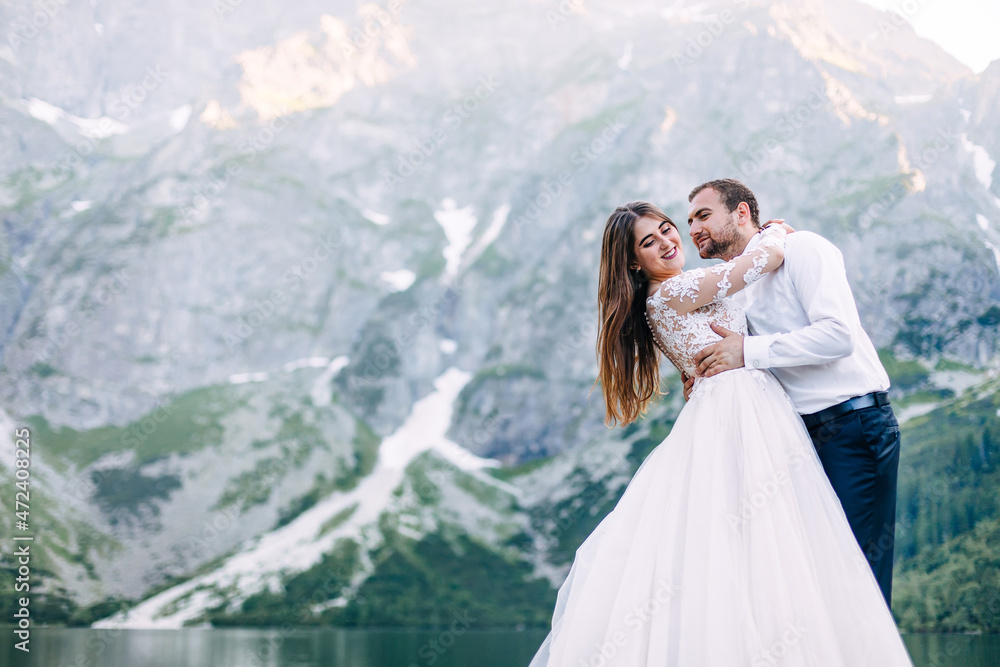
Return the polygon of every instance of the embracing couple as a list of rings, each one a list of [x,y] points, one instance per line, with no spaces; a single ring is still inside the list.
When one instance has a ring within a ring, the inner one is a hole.
[[[890,611],[899,429],[886,395],[890,382],[860,321],[839,250],[821,236],[773,221],[760,225],[756,197],[741,181],[722,179],[700,185],[689,194],[688,229],[701,257],[725,260],[710,267],[685,271],[681,230],[657,205],[633,201],[614,210],[604,228],[600,266],[598,356],[608,424],[634,422],[660,393],[660,352],[683,374],[687,401],[668,435],[642,462],[617,504],[579,548],[556,600],[551,629],[530,667],[595,667],[622,666],[721,667],[771,665],[837,667],[912,665]]]

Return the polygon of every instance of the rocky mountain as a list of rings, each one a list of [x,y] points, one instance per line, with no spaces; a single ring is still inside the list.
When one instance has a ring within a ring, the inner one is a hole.
[[[261,623],[413,624],[467,606],[486,624],[543,624],[577,545],[612,507],[639,462],[667,433],[680,404],[675,375],[672,394],[640,424],[608,431],[595,378],[596,288],[601,229],[609,211],[624,200],[650,199],[681,220],[691,186],[727,174],[751,184],[765,214],[826,235],[843,249],[862,317],[894,380],[894,397],[918,446],[904,456],[900,522],[923,527],[908,539],[899,566],[916,588],[925,572],[906,563],[952,562],[967,540],[987,540],[996,502],[990,485],[1000,294],[999,62],[977,76],[911,30],[905,20],[850,0],[674,2],[512,1],[504,4],[316,1],[280,6],[255,0],[220,0],[214,3],[0,4],[8,39],[0,48],[0,208],[0,338],[5,472],[11,469],[14,428],[27,425],[32,434],[33,527],[37,530],[45,619],[78,623],[102,620],[136,626]],[[911,595],[910,627],[946,627]],[[949,492],[928,497],[920,479],[945,479]],[[13,499],[13,477],[4,472],[0,503]]]

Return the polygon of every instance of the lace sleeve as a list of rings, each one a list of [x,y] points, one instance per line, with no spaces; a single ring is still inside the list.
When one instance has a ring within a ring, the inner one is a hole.
[[[783,262],[785,230],[779,225],[772,225],[762,232],[762,240],[753,251],[706,269],[702,268],[686,271],[661,283],[655,295],[667,306],[680,313],[685,313],[727,297],[759,279],[764,273],[776,269]]]

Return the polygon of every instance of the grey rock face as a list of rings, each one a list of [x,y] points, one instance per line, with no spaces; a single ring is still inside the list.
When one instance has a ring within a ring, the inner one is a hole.
[[[275,458],[302,445],[301,433],[283,444],[277,433],[293,412],[308,410],[334,451],[302,455],[321,468],[352,457],[355,419],[378,439],[395,431],[444,369],[454,365],[475,374],[457,402],[449,437],[472,452],[512,464],[567,452],[603,434],[603,405],[595,389],[596,291],[602,227],[614,205],[648,198],[683,222],[690,188],[716,176],[740,177],[756,191],[764,214],[825,235],[843,250],[863,321],[877,347],[933,364],[944,357],[981,370],[997,368],[1000,283],[1000,182],[988,165],[1000,156],[998,63],[978,77],[895,19],[850,0],[703,3],[696,8],[613,2],[541,3],[518,0],[499,7],[437,1],[384,5],[380,15],[356,2],[304,2],[285,7],[247,0],[241,3],[101,3],[99,7],[62,5],[44,26],[32,23],[33,3],[5,3],[0,13],[20,37],[0,48],[0,202],[5,227],[0,239],[0,402],[13,420],[41,419],[53,434],[130,428],[159,406],[253,372],[281,378],[289,361],[346,356],[346,363],[321,381],[319,404],[286,379],[220,418],[243,430],[288,392],[302,405],[275,421],[263,447]],[[116,535],[126,553],[149,558],[148,565],[93,589],[124,596],[148,589],[163,571],[179,575],[239,547],[239,538],[222,539],[193,559],[180,553],[177,521],[222,496],[197,490],[204,465],[224,490],[265,456],[227,426],[212,447],[191,451],[181,442],[163,443],[162,458],[119,465],[114,488],[165,480],[127,519],[112,524],[99,486],[82,509],[97,530]],[[254,505],[240,539],[267,532],[314,483],[313,470],[294,466],[272,484],[285,495]],[[93,473],[86,463],[57,451],[47,455],[54,476]],[[332,493],[329,474],[316,493]],[[691,266],[702,263],[688,243]]]

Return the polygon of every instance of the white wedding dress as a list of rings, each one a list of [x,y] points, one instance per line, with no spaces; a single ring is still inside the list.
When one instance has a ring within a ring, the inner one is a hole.
[[[669,435],[643,461],[617,504],[579,548],[567,577],[558,592],[550,631],[529,667],[913,667],[900,634],[824,471],[804,425],[778,381],[768,371],[742,368],[697,380]],[[769,230],[755,251],[709,269],[697,269],[663,282],[646,307],[658,344],[676,366],[693,376],[695,353],[720,338],[708,326],[713,322],[746,335],[745,313],[726,296],[759,278],[773,246],[783,243],[784,233]]]

